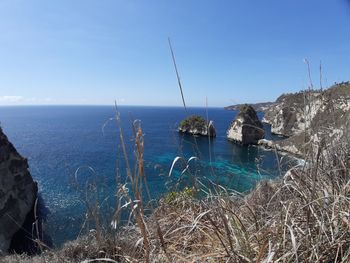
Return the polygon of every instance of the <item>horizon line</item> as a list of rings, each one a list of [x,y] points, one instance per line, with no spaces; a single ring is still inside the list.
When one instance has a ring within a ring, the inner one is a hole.
[[[115,105],[113,104],[13,104],[11,105],[0,105],[0,107],[57,107],[72,106],[77,107],[81,106],[90,107],[115,107]],[[119,107],[164,107],[179,108],[183,108],[183,105],[129,105],[123,104],[125,105],[116,105]],[[232,105],[222,106],[188,106],[188,108],[224,108],[228,106],[234,105],[236,104],[230,104]],[[249,104],[253,104],[251,103],[246,103]]]

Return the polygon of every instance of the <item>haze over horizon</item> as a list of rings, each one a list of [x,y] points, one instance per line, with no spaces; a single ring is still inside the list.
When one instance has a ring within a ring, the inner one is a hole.
[[[312,76],[315,86],[319,87],[319,65],[322,60],[323,72],[323,88],[337,82],[350,80],[349,60],[350,56],[350,6],[347,0],[328,0],[250,1],[244,0],[212,2],[206,1],[168,1],[154,0],[145,2],[137,1],[67,1],[51,2],[39,0],[28,1],[20,0],[5,0],[0,2],[0,105],[112,105],[115,99],[122,105],[182,106],[182,103],[168,45],[167,38],[171,38],[182,82],[186,101],[189,106],[205,106],[206,96],[210,106],[220,107],[238,103],[274,101],[281,93],[300,91],[308,86],[307,68],[302,59],[307,58],[311,64]]]

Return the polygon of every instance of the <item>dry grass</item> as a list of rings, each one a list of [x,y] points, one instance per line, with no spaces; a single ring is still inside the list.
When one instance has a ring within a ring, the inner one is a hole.
[[[305,166],[291,170],[278,180],[260,183],[250,194],[244,197],[224,194],[212,194],[205,199],[181,198],[168,202],[161,200],[158,206],[149,217],[145,216],[140,188],[145,186],[142,155],[143,149],[141,127],[136,130],[135,142],[138,163],[136,172],[132,173],[133,195],[121,190],[124,198],[134,205],[132,211],[133,225],[122,228],[115,233],[106,231],[99,233],[92,231],[89,235],[68,243],[59,251],[46,251],[42,255],[33,258],[17,255],[4,258],[5,262],[83,262],[88,259],[107,259],[111,262],[350,262],[350,178],[349,137],[344,137],[341,143],[328,148],[321,154],[308,159]]]
[[[349,262],[350,226],[350,176],[349,147],[337,145],[336,149],[328,149],[334,153],[329,156],[320,156],[317,165],[309,165],[303,168],[290,170],[281,180],[272,182],[263,182],[247,196],[242,199],[224,196],[211,197],[207,200],[197,201],[189,200],[177,205],[162,204],[153,216],[159,218],[163,230],[168,252],[172,257],[174,262]]]
[[[117,198],[119,202],[111,219],[113,228],[104,228],[99,224],[101,215],[98,209],[91,209],[91,217],[95,222],[96,230],[91,230],[89,234],[67,243],[60,250],[48,250],[37,256],[13,255],[2,258],[1,262],[178,262],[265,262],[350,262],[350,139],[347,133],[338,143],[310,145],[309,153],[314,153],[314,148],[318,149],[317,154],[306,154],[305,165],[288,171],[283,177],[273,181],[262,182],[245,197],[224,190],[209,194],[203,199],[195,199],[188,195],[180,195],[170,202],[165,199],[159,201],[157,208],[151,209],[150,216],[145,215],[146,204],[144,194],[149,195],[143,161],[144,143],[142,129],[138,122],[133,122],[135,154],[135,166],[132,170],[128,158],[118,111],[116,117],[120,130],[121,147],[126,165],[127,182],[117,185]],[[128,226],[119,226],[120,213],[125,209],[130,209],[130,221]]]

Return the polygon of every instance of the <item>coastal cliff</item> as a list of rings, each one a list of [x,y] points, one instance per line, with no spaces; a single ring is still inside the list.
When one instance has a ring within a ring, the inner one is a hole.
[[[244,145],[251,144],[257,144],[259,139],[262,139],[264,136],[264,132],[263,125],[258,118],[256,112],[252,106],[246,104],[240,107],[240,110],[236,118],[232,123],[229,128],[227,132],[227,139],[238,142]]]
[[[318,130],[325,127],[328,129],[339,129],[344,125],[344,121],[348,120],[350,107],[350,82],[344,82],[346,83],[337,84],[330,88],[325,90],[311,91],[307,90],[292,94],[284,94],[279,97],[276,102],[270,105],[265,111],[264,121],[271,124],[271,131],[276,134],[280,134],[286,136],[290,136],[298,134],[306,129],[311,129]]]
[[[0,254],[6,254],[11,242],[13,235],[21,228],[25,221],[28,214],[33,208],[37,195],[38,189],[29,172],[27,159],[23,158],[9,141],[7,137],[0,127]]]
[[[275,143],[277,148],[283,150],[296,154],[301,155],[305,153],[305,149],[311,144],[315,144],[315,154],[320,143],[326,146],[337,142],[343,136],[350,133],[350,82],[346,82],[337,84],[326,90],[310,91],[303,91],[298,93],[282,95],[265,112],[264,121],[271,124],[271,132],[289,137],[287,139],[279,141]]]
[[[209,262],[233,261],[272,262],[284,259],[293,263],[297,257],[300,262],[313,262],[318,260],[324,262],[348,262],[350,250],[348,245],[350,241],[349,222],[350,203],[346,197],[350,195],[349,181],[350,177],[350,160],[349,115],[349,85],[325,91],[332,98],[322,97],[322,104],[311,120],[307,119],[304,131],[296,132],[287,139],[271,144],[266,140],[258,140],[270,147],[284,147],[282,143],[292,142],[291,147],[305,146],[306,150],[314,150],[314,142],[327,151],[326,154],[311,154],[305,158],[307,165],[295,166],[274,180],[264,180],[248,193],[243,195],[222,186],[223,191],[214,192],[208,191],[207,198],[198,199],[194,196],[195,188],[190,188],[167,195],[159,200],[159,205],[150,213],[130,213],[130,224],[117,230],[99,232],[95,229],[91,229],[88,234],[66,243],[59,249],[46,251],[40,255],[30,256],[17,254],[4,257],[3,261],[12,263],[47,262],[92,262],[102,260],[114,262],[154,262],[178,262],[180,257],[194,262],[200,259],[209,259]],[[246,122],[250,125],[261,126],[256,121],[257,117],[252,107],[246,105],[237,116],[241,124]],[[324,136],[336,136],[341,135],[339,141],[323,139],[317,137],[322,131],[327,132]],[[123,185],[120,190],[129,193]],[[285,95],[283,101],[288,100],[289,95]],[[213,260],[207,255],[216,255]],[[133,212],[139,207],[135,204]],[[102,214],[103,217],[108,219],[107,215]],[[292,124],[288,127],[298,127]],[[240,135],[244,134],[242,128]],[[309,140],[306,144],[305,138]]]
[[[278,150],[288,152],[300,156],[305,155],[305,149],[311,149],[310,145],[314,144],[314,154],[319,149],[317,145],[321,143],[326,146],[335,143],[345,136],[350,133],[350,82],[343,82],[334,85],[328,89],[322,90],[306,90],[295,93],[283,94],[274,102],[251,104],[254,109],[264,112],[263,122],[271,125],[271,133],[287,137],[285,139],[276,141],[271,141],[264,139],[259,140],[257,144],[270,148],[275,148]],[[242,105],[233,105],[224,108],[230,110],[236,110]]]

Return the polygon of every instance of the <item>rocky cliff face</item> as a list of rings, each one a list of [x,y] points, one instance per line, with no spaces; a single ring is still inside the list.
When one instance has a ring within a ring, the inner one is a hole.
[[[335,85],[327,90],[319,91],[305,91],[293,94],[288,94],[280,96],[265,112],[264,121],[271,124],[271,132],[287,136],[290,138],[275,143],[276,148],[297,154],[302,155],[307,147],[311,144],[318,144],[323,143],[325,148],[329,143],[335,143],[341,137],[350,134],[350,82]]]
[[[303,92],[292,94],[285,94],[279,97],[276,102],[272,104],[266,109],[263,121],[271,124],[271,133],[278,134],[286,136],[290,136],[297,133],[305,128],[305,109],[304,105],[310,97],[314,98],[318,96],[318,93],[314,92],[308,94],[308,96]]]
[[[12,237],[22,226],[28,214],[32,209],[37,195],[37,185],[33,180],[28,170],[28,164],[26,159],[19,154],[0,128],[0,255],[6,253],[10,245]]]
[[[209,121],[209,123],[203,118],[199,116],[195,115],[194,115],[187,118],[180,123],[178,130],[180,132],[195,135],[205,136],[216,137],[216,131],[214,126],[213,121]]]
[[[227,138],[234,141],[244,144],[244,145],[249,144],[257,144],[259,140],[264,137],[264,131],[263,126],[257,116],[256,112],[252,106],[248,105],[244,105],[240,107],[240,110],[236,118],[232,123],[229,128],[227,132]]]

